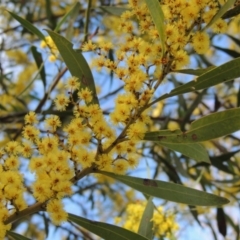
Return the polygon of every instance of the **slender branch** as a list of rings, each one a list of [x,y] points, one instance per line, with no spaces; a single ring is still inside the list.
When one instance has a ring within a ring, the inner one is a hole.
[[[14,222],[24,217],[35,213],[41,211],[46,211],[46,204],[48,201],[48,200],[44,202],[38,202],[20,211],[16,212],[7,218],[4,222],[4,224],[9,224]],[[92,172],[93,172],[94,167],[92,166],[93,167],[88,167],[79,172],[77,175],[70,180],[73,184],[74,183],[81,179]]]
[[[47,100],[49,95],[54,89],[60,80],[63,75],[65,74],[68,69],[66,66],[56,77],[54,82],[50,88],[45,94],[43,98],[39,103],[36,109],[35,110],[36,113],[41,112],[41,109],[44,104]]]

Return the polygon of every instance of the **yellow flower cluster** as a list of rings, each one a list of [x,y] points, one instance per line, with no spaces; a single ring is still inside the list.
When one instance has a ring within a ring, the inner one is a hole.
[[[79,170],[89,167],[124,174],[127,170],[137,166],[139,158],[136,150],[151,122],[146,110],[151,106],[150,102],[156,90],[168,73],[177,69],[181,69],[189,63],[189,57],[186,51],[188,44],[199,54],[206,53],[209,48],[210,42],[208,34],[201,29],[202,23],[207,24],[218,10],[218,6],[215,1],[205,0],[162,0],[161,5],[165,19],[164,24],[165,43],[160,39],[147,7],[142,1],[129,0],[129,10],[121,15],[118,29],[123,34],[116,50],[116,56],[115,60],[108,59],[108,52],[116,46],[110,41],[86,42],[82,47],[82,51],[94,51],[98,55],[91,64],[99,70],[105,68],[114,73],[124,87],[124,92],[116,97],[114,110],[110,113],[109,118],[105,118],[102,110],[99,105],[92,103],[93,96],[91,90],[80,85],[79,79],[74,76],[68,79],[65,87],[69,94],[57,94],[54,100],[56,110],[65,111],[67,107],[73,111],[73,118],[63,127],[59,116],[55,115],[48,116],[45,120],[44,130],[40,132],[36,114],[31,112],[25,116],[25,123],[22,133],[23,139],[21,143],[10,141],[0,152],[0,206],[0,228],[4,235],[9,226],[2,225],[11,212],[18,211],[27,207],[23,196],[25,190],[23,183],[23,178],[19,171],[20,164],[19,157],[30,158],[29,168],[35,175],[35,180],[32,186],[33,195],[37,201],[48,204],[46,208],[53,222],[57,225],[67,220],[67,214],[64,210],[61,199],[72,194],[72,185]],[[153,218],[155,236],[161,237],[163,236],[170,237],[178,228],[173,215],[164,213],[159,207]],[[145,203],[129,204],[127,211],[127,219],[124,224],[125,228],[137,231],[140,219],[144,210]],[[55,61],[58,54],[58,51],[51,37],[47,36],[41,47],[49,47],[51,54],[49,61]],[[220,33],[225,31],[227,25],[224,20],[219,20],[211,27],[214,31]],[[118,126],[121,132],[118,136],[115,130]],[[5,102],[10,99],[5,96]],[[163,52],[163,43],[165,51]]]
[[[92,60],[92,66],[99,70],[105,68],[115,74],[123,83],[125,92],[117,96],[115,100],[115,108],[110,114],[111,123],[124,129],[122,135],[114,145],[110,145],[113,139],[105,141],[102,149],[104,154],[98,159],[101,169],[109,170],[111,169],[108,163],[112,163],[117,173],[124,173],[131,165],[135,166],[138,160],[133,160],[137,155],[132,156],[133,153],[128,153],[124,147],[125,143],[133,142],[135,150],[138,140],[142,140],[151,122],[145,111],[155,91],[164,78],[171,70],[180,69],[189,63],[189,56],[185,49],[187,44],[191,44],[195,51],[200,54],[204,53],[208,50],[210,43],[209,38],[206,32],[202,32],[199,24],[203,22],[207,24],[218,9],[218,5],[208,0],[201,0],[189,1],[185,0],[171,1],[161,1],[161,6],[163,10],[165,18],[165,33],[166,39],[164,43],[166,52],[162,53],[162,44],[147,7],[142,1],[129,0],[129,10],[123,13],[120,20],[118,30],[122,33],[121,42],[118,46],[116,52],[116,60],[112,60],[108,59],[108,51],[116,48],[111,41],[105,41],[101,38],[98,42],[93,43],[91,39],[82,46],[82,51],[94,51],[98,56]],[[92,130],[100,132],[105,129],[104,124],[99,121]],[[216,26],[220,29],[224,28],[222,21],[218,21]],[[98,139],[109,136],[95,133]],[[136,25],[132,19],[137,19],[139,28]],[[78,111],[83,113],[85,109],[81,107]],[[82,98],[83,93],[78,96]]]
[[[21,151],[21,146],[15,141],[11,141],[6,144],[4,149],[0,150],[0,157],[1,161],[0,170],[0,230],[1,228],[0,235],[0,239],[3,239],[7,230],[9,230],[11,226],[10,224],[6,225],[3,223],[9,215],[24,209],[27,205],[23,196],[26,190],[24,186],[23,176],[19,172],[20,161],[19,158]]]
[[[42,49],[43,48],[49,47],[47,48],[49,48],[51,53],[48,59],[49,59],[50,62],[55,62],[57,59],[58,53],[59,53],[57,48],[54,42],[50,36],[46,36],[45,39],[46,40],[42,40],[40,45]]]
[[[175,217],[173,214],[169,213],[164,213],[162,207],[159,207],[154,211],[153,218],[148,220],[153,221],[153,233],[155,237],[160,238],[166,238],[171,239],[172,236],[174,236],[179,227],[177,223],[175,221]],[[124,217],[118,217],[115,219],[116,223],[123,222],[123,227],[134,232],[138,232],[139,225],[145,208],[146,206],[146,202],[142,202],[138,201],[139,202],[128,204],[127,208],[126,209],[126,216]]]
[[[21,50],[16,50],[16,49],[14,50],[10,50],[6,52],[6,53],[9,59],[10,58],[12,61],[13,59],[16,63],[17,64],[28,64],[29,62],[29,60],[27,54],[25,53]]]

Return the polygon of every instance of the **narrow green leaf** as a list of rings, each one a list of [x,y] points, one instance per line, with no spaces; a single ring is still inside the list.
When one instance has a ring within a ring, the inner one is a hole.
[[[123,228],[113,225],[106,223],[101,222],[93,221],[74,215],[69,213],[68,215],[68,219],[73,222],[82,227],[95,234],[106,240],[126,240],[133,239],[146,240],[147,238],[138,234]]]
[[[116,16],[121,16],[123,12],[124,12],[126,11],[130,9],[121,7],[108,6],[102,6],[99,8],[106,12]]]
[[[221,65],[218,67],[216,67],[209,71],[201,75],[196,79],[173,90],[172,93],[181,92],[180,94],[191,91],[204,89],[218,84],[224,82],[229,81],[240,76],[240,57],[235,59]]]
[[[54,32],[58,32],[60,28],[62,25],[63,24],[65,23],[68,17],[72,17],[73,16],[77,13],[78,13],[78,12],[80,8],[80,4],[78,1],[77,3],[73,5],[73,6],[62,18],[58,23],[55,29],[54,28]]]
[[[51,0],[45,0],[45,6],[46,14],[48,21],[48,26],[52,29],[54,29],[56,26],[56,18],[55,18],[53,13],[52,11],[52,7]]]
[[[181,153],[186,156],[191,158],[198,162],[205,162],[210,164],[210,162],[208,154],[205,148],[199,143],[180,144],[178,143],[163,143],[160,141],[157,143],[162,146],[166,147],[174,151],[180,152]]]
[[[31,32],[39,37],[40,39],[45,40],[45,37],[42,32],[37,29],[39,28],[37,28],[32,24],[28,21],[19,16],[14,13],[10,11],[8,11],[12,17],[20,23],[22,23],[20,24]]]
[[[11,231],[7,231],[7,236],[11,237],[10,238],[10,239],[19,240],[32,240],[30,238],[24,237],[24,236],[17,233]]]
[[[224,15],[225,11],[226,13],[228,9],[233,6],[236,0],[228,0],[219,10],[211,20],[203,29],[202,31],[204,31],[208,28],[213,24]]]
[[[237,59],[232,60],[217,67],[216,67],[209,71],[199,76],[198,78],[183,85],[174,89],[169,93],[163,95],[155,100],[151,104],[155,103],[161,100],[174,96],[198,90],[201,90],[224,82],[229,81],[235,78],[240,77],[240,58],[235,58]]]
[[[228,161],[227,164],[225,164],[222,162],[214,162],[212,163],[211,164],[211,165],[218,169],[219,170],[220,170],[226,173],[233,175],[235,175],[235,174],[231,167],[230,168]]]
[[[228,34],[224,34],[226,35],[236,44],[239,46],[240,46],[240,39],[236,37],[232,36]],[[240,8],[240,5],[239,6]]]
[[[227,225],[225,215],[223,208],[217,208],[217,217],[216,215],[218,229],[219,233],[220,233],[224,236],[222,237],[226,237],[227,231]]]
[[[199,76],[213,69],[214,68],[216,67],[214,66],[210,66],[210,67],[202,69],[189,69],[175,70],[174,72],[185,74],[194,75]]]
[[[211,114],[207,116],[201,118],[191,123],[190,129],[187,133],[187,134],[194,135],[198,138],[197,141],[204,141],[217,138],[223,136],[230,134],[238,130],[240,130],[240,120],[239,122],[240,114],[240,108],[233,108],[231,109]]]
[[[92,73],[87,62],[81,52],[76,52],[73,48],[73,44],[65,38],[54,32],[50,30],[47,30],[47,31],[53,40],[59,51],[72,76],[78,77],[81,83],[81,88],[87,88],[92,92],[93,98],[92,102],[90,104],[94,103],[95,104],[99,104],[97,96],[96,91],[95,85]]]
[[[145,2],[149,10],[149,11],[154,23],[160,37],[160,38],[162,45],[162,54],[164,54],[165,40],[165,36],[164,31],[165,33],[164,24],[164,16],[163,12],[161,8],[161,6],[158,0],[154,0],[148,1],[150,0],[145,0]]]
[[[31,46],[31,51],[32,53],[37,66],[41,77],[43,84],[45,90],[46,87],[46,77],[45,70],[42,57],[41,53],[38,52],[36,47],[35,46]]]
[[[182,131],[179,129],[172,130],[166,129],[158,131],[147,132],[145,135],[144,141],[145,140],[147,140],[151,138],[151,139],[160,140],[161,138],[159,138],[159,135],[162,136],[169,136],[173,135],[173,136],[177,134],[182,134]],[[162,134],[159,134],[160,132]],[[161,137],[163,138],[165,137]],[[146,138],[148,139],[145,139]]]
[[[188,106],[186,111],[185,112],[183,117],[182,118],[182,122],[181,120],[180,127],[181,129],[185,129],[185,127],[189,122],[192,115],[194,111],[199,105],[202,101],[203,98],[207,91],[207,89],[205,89],[200,92],[198,92],[196,97],[191,104],[191,105]],[[214,101],[217,102],[217,100]],[[182,96],[181,94],[180,96]],[[215,105],[216,107],[216,104]]]
[[[201,142],[213,139],[227,135],[239,130],[240,130],[240,107],[231,109],[215,113],[209,115],[201,118],[195,121],[191,124],[190,128],[187,132],[179,134],[180,133],[168,135],[165,135],[165,130],[162,135],[162,131],[154,132],[149,132],[145,134],[144,140],[155,141],[162,145],[167,143],[168,144],[185,144]]]
[[[139,234],[146,237],[148,239],[152,239],[153,237],[153,221],[151,221],[153,217],[154,207],[152,200],[152,197],[149,197],[148,201],[142,216],[138,231],[138,235]]]
[[[226,12],[225,13],[222,17],[222,19],[226,19],[234,17],[238,15],[239,15],[240,11],[240,5],[235,6],[234,8],[232,8]]]
[[[240,57],[240,53],[234,50],[226,48],[224,48],[217,46],[213,45],[214,49],[215,47],[216,49],[221,51],[225,53],[234,58],[236,58]]]
[[[121,175],[117,175],[109,172],[101,171],[95,171],[97,172],[113,178],[131,187],[148,195],[154,196],[160,198],[170,201],[191,205],[198,206],[220,206],[229,203],[228,199],[221,197],[205,192],[186,187],[182,185],[156,180],[139,178]]]

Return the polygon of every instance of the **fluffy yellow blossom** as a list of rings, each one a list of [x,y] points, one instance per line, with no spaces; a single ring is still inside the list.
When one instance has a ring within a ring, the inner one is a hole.
[[[51,189],[51,185],[49,180],[50,179],[46,177],[46,174],[43,179],[35,181],[32,186],[33,192],[34,197],[40,202],[43,202],[49,199],[54,196],[54,192]]]
[[[195,33],[192,39],[192,44],[195,51],[199,54],[203,54],[207,52],[210,46],[210,42],[208,34],[204,32],[199,32]]]
[[[189,60],[189,56],[186,51],[182,50],[177,51],[174,55],[174,62],[172,66],[173,69],[181,69],[182,67],[187,65],[188,63],[189,65],[190,58]]]
[[[49,61],[51,62],[55,62],[57,59],[56,55],[51,54],[48,58]]]
[[[226,21],[223,20],[223,19],[219,19],[213,24],[212,28],[215,33],[225,33],[227,30],[228,26],[226,22]]]
[[[50,116],[46,119],[45,119],[44,123],[45,122],[47,128],[51,128],[49,129],[52,130],[54,132],[56,131],[57,127],[60,127],[61,126],[61,122],[58,116],[56,115],[52,115]]]
[[[31,125],[39,123],[38,122],[38,120],[35,112],[31,111],[26,115],[25,116],[24,121],[25,119],[25,124],[30,124]]]
[[[11,59],[13,59],[16,63],[17,64],[25,64],[29,63],[29,60],[27,54],[23,52],[24,51],[17,49],[12,50],[6,51],[7,56]]]
[[[10,171],[5,171],[1,173],[0,180],[1,180],[0,182],[4,185],[12,185],[12,186],[14,185],[19,186],[23,182],[23,178],[21,174],[16,171],[14,171],[8,170]]]
[[[131,106],[124,104],[119,105],[121,104],[117,105],[115,111],[114,111],[110,114],[110,118],[114,125],[115,124],[124,123],[128,121],[131,115],[130,116],[131,112]]]
[[[77,90],[80,86],[80,82],[78,78],[74,76],[73,76],[69,78],[68,78],[66,83],[65,88],[71,91]]]
[[[97,45],[93,43],[92,42],[90,39],[89,41],[84,43],[82,47],[81,46],[82,51],[94,51],[97,47]]]
[[[46,167],[46,162],[45,164],[44,159],[42,156],[38,156],[36,157],[32,157],[29,163],[29,167],[28,165],[29,170],[33,172],[41,170],[44,170]]]
[[[58,137],[54,136],[50,136],[52,137],[46,137],[42,139],[37,142],[38,150],[40,153],[44,154],[49,153],[57,149],[59,142],[59,141]]]
[[[56,106],[57,110],[62,111],[66,110],[67,105],[68,107],[69,101],[70,103],[69,97],[64,94],[58,94],[54,100],[54,102]]]
[[[11,141],[7,143],[5,149],[5,151],[9,154],[17,155],[21,150],[21,148],[18,142],[14,141]]]
[[[128,169],[129,165],[128,166],[128,161],[124,159],[118,159],[114,161],[113,165],[113,169],[114,173],[119,174],[125,174]]]
[[[77,151],[78,163],[79,163],[84,167],[90,167],[95,160],[95,154],[92,152],[90,152],[82,148],[81,148]]]
[[[127,132],[127,137],[128,135],[129,139],[134,140],[139,140],[143,139],[144,135],[146,131],[146,127],[145,123],[139,122],[132,124],[129,128]]]
[[[196,19],[197,19],[199,14],[199,10],[198,6],[194,5],[189,5],[188,7],[184,8],[181,12],[181,14],[183,18],[183,20],[187,22],[188,23],[190,22],[191,23]]]
[[[43,39],[40,44],[41,48],[46,48],[47,46],[50,50],[51,54],[49,57],[49,60],[52,62],[56,61],[58,53],[58,50],[54,42],[50,36],[46,36],[44,41]]]
[[[85,89],[81,89],[78,93],[78,97],[81,99],[82,99],[87,103],[88,103],[92,101],[92,92],[87,88],[83,88]]]
[[[19,168],[20,162],[17,156],[11,155],[5,160],[4,165],[4,167],[9,170],[17,170]]]
[[[175,217],[173,214],[165,213],[163,211],[162,207],[158,207],[154,212],[153,218],[148,220],[153,222],[153,228],[154,236],[159,237],[157,238],[171,239],[171,237],[175,234],[178,229],[178,225],[175,221]],[[126,211],[126,216],[117,219],[118,222],[123,222],[123,227],[132,231],[137,232],[138,232],[139,225],[146,205],[146,202],[142,202],[138,201],[139,202],[128,204]]]
[[[132,153],[134,154],[130,154],[127,158],[128,164],[131,169],[133,169],[137,167],[139,163],[139,155]]]
[[[36,128],[35,127],[30,125],[26,125],[23,130],[22,133],[24,138],[28,140],[32,141],[36,140],[37,137],[40,133],[40,131]]]

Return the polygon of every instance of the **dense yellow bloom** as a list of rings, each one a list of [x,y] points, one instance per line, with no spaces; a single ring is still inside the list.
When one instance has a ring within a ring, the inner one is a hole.
[[[132,153],[134,154],[129,155],[127,158],[129,167],[132,169],[136,168],[137,167],[139,163],[139,159],[140,157],[136,154]]]
[[[68,96],[66,96],[63,94],[58,94],[54,100],[54,102],[56,106],[57,110],[62,111],[66,110],[66,108],[68,105],[70,101]]]
[[[16,171],[5,171],[1,173],[0,180],[1,180],[0,182],[4,185],[21,185],[22,181],[23,183],[23,178],[21,174]]]
[[[82,51],[94,51],[97,47],[97,45],[93,43],[92,42],[90,39],[89,41],[84,43],[82,47],[81,46]]]
[[[163,211],[162,207],[158,207],[154,212],[153,218],[148,220],[153,222],[153,228],[154,236],[155,236],[159,238],[163,238],[171,239],[171,238],[178,229],[178,225],[175,221],[175,217],[173,214],[165,213]],[[132,231],[137,232],[138,232],[139,225],[146,205],[146,202],[135,202],[137,203],[132,203],[128,204],[126,211],[126,217],[124,218],[118,218],[117,221],[120,222],[123,220],[123,227]]]
[[[87,151],[86,149],[81,148],[77,151],[78,163],[79,163],[84,167],[90,167],[95,160],[95,154],[92,152]]]
[[[21,148],[18,142],[14,141],[11,141],[7,143],[5,149],[6,152],[10,154],[17,155],[21,150]]]
[[[114,173],[119,174],[125,174],[128,169],[129,165],[128,166],[128,161],[124,159],[118,159],[114,161],[113,165],[113,169]]]
[[[199,32],[195,33],[192,39],[192,44],[195,51],[199,54],[203,54],[207,52],[210,46],[210,42],[208,34],[204,32]]]
[[[7,231],[11,229],[11,224],[6,225],[2,223],[4,221],[0,221],[0,230],[1,228],[0,235],[0,239],[4,239]],[[1,215],[1,211],[0,213]]]
[[[43,154],[51,153],[52,152],[57,149],[59,142],[58,138],[56,136],[52,136],[50,137],[46,137],[42,139],[37,142],[39,152]]]
[[[59,182],[58,185],[54,186],[53,189],[55,191],[57,191],[57,193],[56,197],[58,198],[62,198],[67,196],[71,196],[73,193],[72,187],[72,183],[69,181],[61,181],[63,182]]]
[[[45,178],[40,180],[35,181],[32,185],[33,193],[34,197],[40,202],[43,202],[49,199],[54,196],[54,192],[51,189],[51,185],[48,177],[48,180],[45,175]]]
[[[227,30],[228,26],[226,22],[222,19],[218,19],[213,25],[212,28],[214,32],[219,33],[225,33]]]
[[[20,162],[17,156],[11,155],[7,158],[6,159],[4,163],[4,167],[5,165],[6,169],[11,170],[17,170],[19,168]]]
[[[28,165],[29,170],[33,172],[41,170],[44,170],[46,167],[46,162],[45,164],[44,159],[42,156],[38,156],[36,157],[32,157],[29,163],[29,167]]]
[[[185,8],[181,11],[181,15],[183,16],[183,20],[189,23],[189,22],[191,23],[196,19],[198,18],[199,12],[199,8],[195,5],[189,5],[189,6]]]
[[[68,79],[65,86],[66,88],[67,89],[71,91],[73,91],[79,88],[80,86],[80,82],[78,78],[74,76],[73,76],[69,78]]]
[[[203,54],[208,51],[210,44],[209,36],[202,28],[210,21],[219,9],[217,1],[203,0],[178,0],[174,1],[164,0],[160,1],[161,7],[164,13],[164,28],[165,42],[161,39],[146,4],[137,0],[129,0],[128,10],[123,13],[120,18],[112,17],[104,18],[106,26],[110,26],[109,37],[110,41],[105,39],[102,33],[90,36],[98,39],[95,44],[90,40],[84,43],[80,50],[87,51],[95,51],[96,55],[91,64],[99,70],[106,70],[117,76],[122,87],[122,92],[116,96],[114,108],[106,118],[99,104],[91,104],[93,97],[90,89],[88,79],[80,78],[73,76],[62,82],[62,88],[57,88],[54,101],[57,111],[65,111],[70,102],[74,107],[72,119],[64,118],[65,127],[61,128],[62,124],[58,115],[49,116],[44,123],[37,126],[38,120],[35,112],[30,112],[24,117],[25,124],[22,134],[25,139],[20,143],[13,141],[6,143],[0,153],[2,164],[0,164],[0,215],[0,238],[10,226],[2,226],[2,222],[8,217],[9,212],[5,207],[10,203],[13,207],[13,211],[24,209],[27,205],[23,197],[24,192],[23,177],[18,170],[20,165],[19,157],[30,158],[28,169],[36,176],[31,188],[35,199],[40,202],[46,202],[48,213],[53,223],[58,225],[67,220],[67,214],[64,209],[61,199],[65,196],[69,196],[73,193],[72,186],[78,175],[84,168],[91,167],[120,174],[124,174],[138,165],[142,151],[138,144],[143,140],[147,127],[151,129],[157,126],[152,124],[149,111],[144,111],[150,104],[156,90],[167,75],[172,71],[180,69],[189,63],[189,55],[186,51],[190,43],[197,54]],[[30,63],[24,52],[17,52],[9,51],[7,55],[17,63],[24,64],[25,69],[18,75],[17,81],[13,82],[13,86],[7,85],[8,93],[1,94],[1,103],[7,110],[20,109],[21,103],[14,98],[24,91],[24,103],[28,104],[27,94],[31,89],[28,85],[34,73],[37,69],[35,63]],[[178,228],[172,213],[164,213],[162,208],[155,210],[152,220],[155,237],[161,238],[165,237],[170,238]],[[138,202],[127,207],[126,216],[124,227],[137,232],[146,203]],[[58,50],[52,38],[48,36],[41,43],[41,47],[49,47],[50,51],[49,60],[53,62],[57,60]],[[223,19],[219,19],[211,28],[214,32],[221,33],[226,32],[227,24]],[[125,197],[116,193],[112,199],[119,205]],[[158,117],[161,113],[163,105],[159,105],[152,115]],[[106,182],[107,177],[102,175],[98,178],[98,182]],[[212,176],[206,172],[204,177],[209,180]],[[114,53],[114,59],[109,57],[109,50]],[[230,188],[229,192],[235,193],[238,189]],[[168,125],[171,129],[171,124],[176,123],[170,121]],[[66,95],[62,90],[69,91]],[[75,92],[79,99],[75,99]],[[96,5],[97,1],[92,4]]]
[[[24,128],[22,133],[24,138],[28,140],[32,141],[36,140],[37,137],[40,133],[40,131],[36,128],[35,127],[30,125],[26,125]]]
[[[97,162],[95,163],[98,165],[98,169],[106,171],[112,171],[112,165],[113,159],[112,161],[112,156],[107,154],[102,154],[99,158]],[[99,175],[98,173],[97,175]]]
[[[174,69],[181,69],[182,67],[187,65],[188,63],[189,65],[190,58],[189,60],[189,56],[186,51],[182,50],[180,50],[176,52],[173,66]]]
[[[30,124],[31,125],[39,123],[38,122],[38,120],[35,112],[30,111],[27,115],[25,115],[24,121],[25,119],[25,124]]]
[[[132,124],[129,128],[127,132],[127,137],[128,135],[129,139],[134,140],[139,140],[143,139],[144,135],[146,131],[146,127],[145,123],[139,122]]]
[[[50,116],[46,119],[45,119],[44,123],[45,121],[46,127],[50,128],[54,133],[56,131],[57,127],[60,127],[61,126],[61,122],[58,116],[56,115],[52,115]]]
[[[58,53],[58,50],[54,42],[50,36],[46,36],[45,39],[46,40],[42,40],[40,45],[42,49],[43,48],[49,47],[48,48],[50,49],[51,55],[49,56],[49,60],[52,62],[56,61]]]
[[[27,54],[23,52],[24,51],[17,49],[12,50],[6,51],[7,56],[11,59],[12,59],[18,64],[25,64],[29,63],[29,60]]]
[[[92,101],[92,92],[87,88],[83,88],[85,89],[81,89],[78,93],[78,97],[81,99],[82,99],[87,103],[88,103]]]
[[[99,48],[107,53],[108,53],[109,50],[113,49],[113,43],[108,41],[103,40],[103,41],[98,42],[98,46]]]
[[[50,62],[55,62],[57,59],[56,55],[51,54],[48,58]]]

